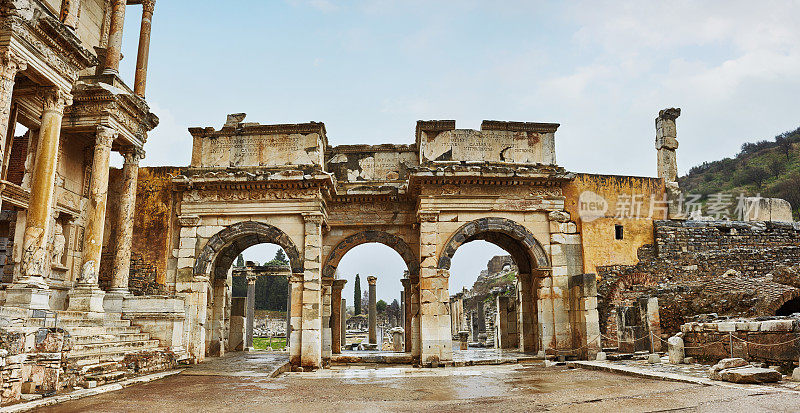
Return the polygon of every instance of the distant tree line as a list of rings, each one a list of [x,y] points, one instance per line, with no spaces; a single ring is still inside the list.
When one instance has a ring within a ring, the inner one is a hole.
[[[257,277],[255,288],[255,308],[259,310],[286,311],[287,307],[288,289],[288,281],[287,277],[277,276],[265,276],[263,277]],[[247,281],[245,276],[234,276],[232,282],[232,295],[235,297],[247,297]],[[273,259],[264,265],[285,265],[289,263],[283,250],[279,249]],[[243,267],[245,263],[241,253],[237,259],[236,266]]]

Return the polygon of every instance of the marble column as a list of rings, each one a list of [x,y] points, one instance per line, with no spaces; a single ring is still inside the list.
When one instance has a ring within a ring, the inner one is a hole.
[[[347,310],[346,299],[341,299],[340,316],[340,350],[346,346],[346,316]]]
[[[247,280],[248,284],[247,288],[246,311],[246,321],[245,325],[246,329],[245,338],[244,351],[254,351],[253,342],[253,334],[255,311],[255,286],[257,277],[253,276],[247,276]]]
[[[369,286],[369,293],[368,326],[368,340],[370,344],[377,344],[377,320],[376,297],[376,282],[377,278],[373,276],[368,276],[367,279]]]
[[[72,103],[72,96],[56,88],[47,88],[42,92],[43,110],[31,184],[31,194],[23,239],[20,276],[8,291],[5,305],[28,308],[49,309],[49,298],[48,287],[44,279],[50,275],[51,259],[49,245],[49,238],[52,227],[52,218],[58,149],[64,108]]]
[[[291,318],[292,296],[292,289],[291,276],[289,276],[287,280],[287,295],[286,318],[286,344],[287,350],[290,346],[291,326]]]
[[[496,327],[495,342],[496,348],[501,349],[510,348],[509,341],[508,317],[509,297],[500,295],[496,296]]]
[[[148,66],[152,20],[155,4],[155,0],[142,0],[142,8],[143,6],[141,25],[138,49],[134,86],[134,93],[141,97],[145,97],[146,82]]]
[[[303,305],[303,285],[304,273],[296,273],[291,276],[289,280],[290,298],[291,302],[290,309],[290,320],[291,324],[290,328],[289,345],[290,363],[294,366],[299,366],[301,363],[302,345]]]
[[[129,286],[130,261],[133,236],[134,219],[138,178],[139,163],[144,157],[144,151],[134,148],[130,148],[122,152],[124,159],[122,174],[122,189],[119,200],[119,209],[116,234],[114,242],[115,250],[112,273],[111,287],[106,297],[106,310],[111,311],[121,311],[124,298],[130,295]]]
[[[342,290],[347,280],[339,279],[340,280],[333,280],[331,301],[332,311],[331,317],[332,341],[332,354],[340,354],[344,336],[341,334],[342,330],[342,313],[345,309],[341,306],[342,302]]]
[[[80,274],[76,286],[69,294],[69,310],[74,311],[84,311],[92,313],[104,313],[103,300],[105,293],[98,287],[99,269],[102,251],[109,176],[109,164],[110,152],[113,141],[119,134],[113,129],[103,126],[97,126],[91,177],[87,218],[84,234]]]
[[[322,337],[322,350],[321,355],[324,366],[328,363],[332,354],[332,341],[333,337],[332,318],[333,314],[332,309],[332,289],[333,279],[328,278],[324,278],[322,285],[322,327],[321,331]]]
[[[78,17],[80,8],[81,0],[62,0],[61,8],[60,13],[60,19],[63,24],[71,29],[76,30],[78,26]]]
[[[121,57],[121,46],[122,46],[125,11],[127,0],[111,0],[111,20],[109,30],[108,40],[104,64],[103,74],[108,74],[119,75],[119,68]]]
[[[403,302],[401,303],[403,322],[405,346],[405,351],[407,352],[411,351],[412,345],[411,337],[412,338],[411,332],[412,328],[411,326],[412,322],[411,309],[411,280],[408,278],[402,278],[401,282],[403,286]]]
[[[15,78],[17,73],[26,69],[26,63],[17,57],[10,50],[0,54],[0,91],[0,162],[4,162],[0,166],[0,170],[5,170],[6,166],[5,161],[7,157],[3,152],[7,145],[7,140],[13,139],[13,136],[7,136],[10,129],[9,127],[11,120],[12,98],[15,82]]]
[[[410,316],[411,322],[411,351],[412,357],[417,363],[421,362],[422,345],[420,307],[420,294],[419,279],[412,279],[411,282]]]
[[[536,351],[537,344],[535,328],[536,328],[536,319],[537,315],[534,308],[533,277],[529,274],[520,274],[518,277],[518,295],[517,304],[519,344],[519,350],[523,352],[531,352]]]

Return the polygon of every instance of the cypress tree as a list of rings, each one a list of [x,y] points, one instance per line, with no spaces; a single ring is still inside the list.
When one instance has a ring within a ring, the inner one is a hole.
[[[354,286],[354,305],[355,309],[354,311],[354,315],[361,315],[361,287],[360,276],[361,275],[357,274],[355,279]]]

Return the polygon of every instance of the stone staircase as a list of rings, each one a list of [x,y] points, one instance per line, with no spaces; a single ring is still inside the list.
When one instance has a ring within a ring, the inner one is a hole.
[[[54,318],[28,318],[24,320],[25,327],[53,327],[53,324],[69,333],[71,346],[65,353],[62,365],[64,369],[60,380],[63,386],[85,385],[86,382],[95,381],[98,385],[120,380],[136,374],[162,370],[175,366],[175,356],[167,349],[161,347],[159,340],[151,338],[149,334],[142,331],[140,327],[132,325],[130,320],[123,319],[120,313],[105,313],[99,318],[89,317],[87,313],[70,311],[57,311]],[[0,310],[0,316],[8,317],[14,310],[6,307]]]

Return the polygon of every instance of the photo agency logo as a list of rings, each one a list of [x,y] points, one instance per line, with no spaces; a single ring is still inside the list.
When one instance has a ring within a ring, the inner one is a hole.
[[[671,200],[665,193],[661,196],[630,193],[612,195],[613,211],[608,200],[599,194],[588,190],[581,193],[579,197],[579,216],[583,222],[590,222],[602,217],[613,217],[619,219],[664,219],[671,214],[682,219],[699,220],[750,220],[761,215],[762,205],[769,205],[769,199],[761,197],[759,193],[752,197],[742,193],[737,195],[726,193],[716,193],[705,196],[698,194],[686,194],[680,193]]]
[[[583,222],[590,222],[605,215],[608,210],[608,203],[605,198],[591,191],[588,190],[581,193],[579,197],[579,216]]]

